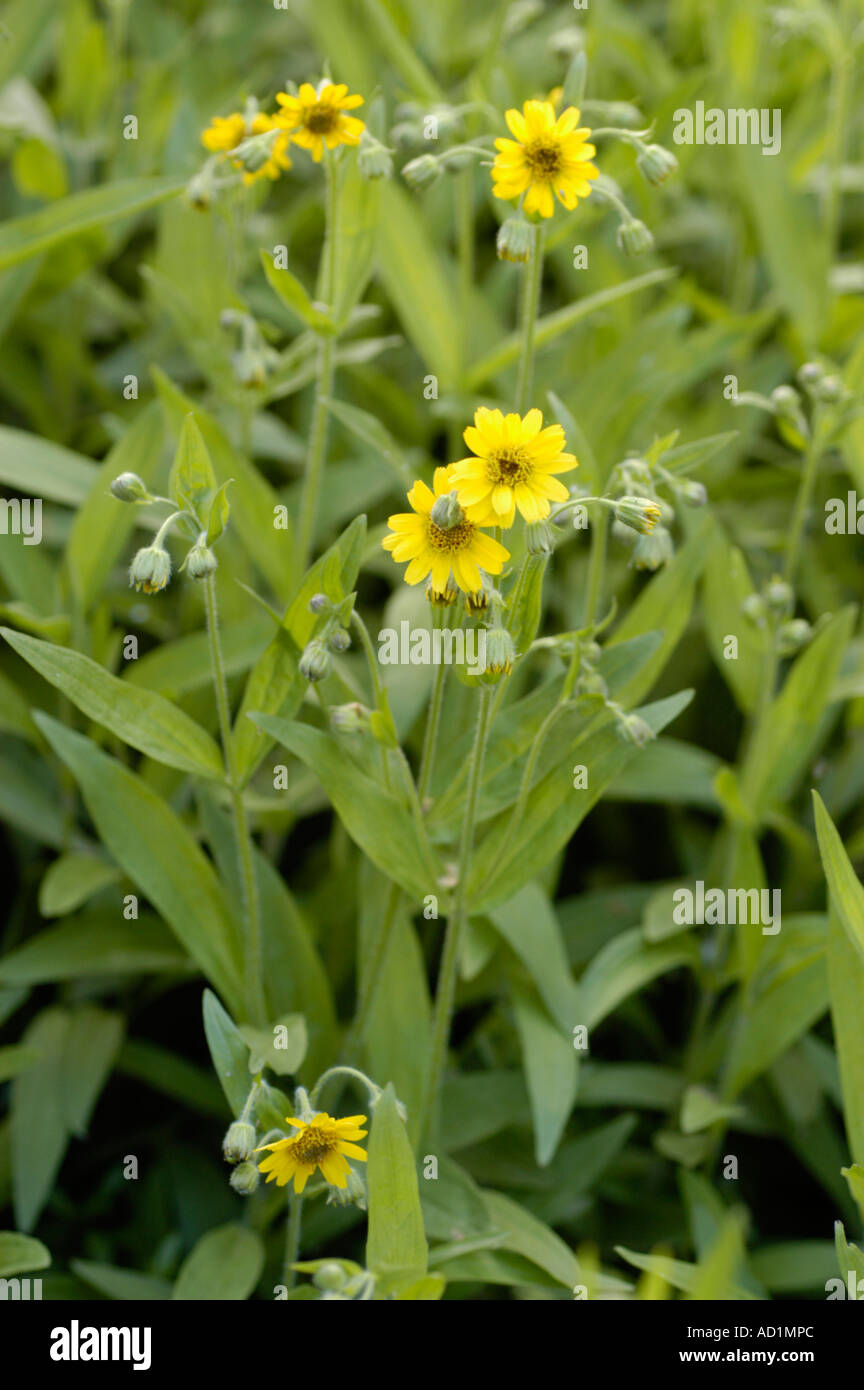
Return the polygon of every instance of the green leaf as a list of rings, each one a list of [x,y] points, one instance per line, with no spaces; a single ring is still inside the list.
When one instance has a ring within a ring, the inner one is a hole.
[[[173,1289],[172,1299],[182,1301],[243,1301],[249,1298],[259,1280],[263,1266],[265,1252],[261,1236],[247,1227],[230,1223],[207,1233],[199,1240],[182,1265]]]
[[[326,403],[330,414],[341,422],[358,438],[370,445],[375,454],[386,460],[406,490],[412,485],[413,474],[401,450],[390,433],[377,417],[357,407],[329,397]]]
[[[277,268],[271,253],[262,249],[260,253],[261,262],[268,282],[281,301],[299,321],[321,335],[332,336],[336,329],[330,313],[314,305],[304,286],[287,268]]]
[[[116,917],[86,913],[81,917],[44,930],[22,945],[0,958],[0,981],[6,984],[33,984],[86,977],[162,971],[183,972],[189,968],[188,956],[181,952],[168,930],[155,918],[134,923],[117,921]]]
[[[827,623],[795,661],[780,692],[759,720],[741,779],[742,800],[760,817],[794,790],[799,778],[811,761],[824,733],[824,717],[853,627],[856,609],[850,605]]]
[[[169,492],[177,506],[198,514],[216,488],[216,479],[208,450],[194,415],[190,412],[184,419],[169,478]]]
[[[238,1030],[249,1049],[248,1071],[254,1075],[267,1066],[278,1075],[295,1075],[298,1071],[307,1052],[307,1031],[304,1017],[299,1014],[287,1014],[275,1022],[271,1031],[242,1024]]]
[[[378,274],[406,333],[429,370],[438,377],[440,391],[459,385],[461,326],[454,288],[454,278],[440,259],[421,212],[403,189],[391,182],[380,189],[380,214],[378,228]]]
[[[687,1086],[682,1098],[680,1121],[681,1129],[684,1134],[693,1134],[709,1128],[717,1121],[739,1119],[742,1113],[739,1107],[725,1103],[717,1099],[706,1087],[698,1085]]]
[[[840,837],[818,793],[812,792],[816,830],[821,859],[828,886],[830,901],[852,945],[864,962],[864,888],[856,875]]]
[[[404,1123],[399,1114],[392,1084],[388,1084],[375,1106],[368,1145],[368,1231],[366,1251],[366,1266],[377,1275],[392,1278],[417,1278],[426,1273],[428,1254],[413,1154]]]
[[[502,1194],[485,1190],[482,1194],[493,1225],[498,1230],[506,1233],[505,1248],[518,1254],[544,1270],[558,1282],[570,1289],[581,1280],[578,1262],[570,1249],[551,1229],[514,1201]]]
[[[0,270],[47,250],[80,233],[125,218],[130,218],[174,196],[183,189],[184,183],[175,178],[161,177],[143,177],[129,179],[105,186],[98,186],[75,193],[44,209],[7,221],[0,229]]]
[[[143,780],[97,749],[89,741],[44,715],[37,715],[37,723],[56,753],[74,774],[102,843],[167,921],[195,961],[233,1007],[240,1003],[241,981],[239,932],[226,907],[222,890],[211,865],[182,821]]]
[[[46,1268],[51,1264],[51,1256],[47,1248],[37,1239],[13,1231],[0,1231],[0,1278],[6,1278],[13,1275],[32,1272]]]
[[[829,991],[825,960],[821,954],[814,958],[795,961],[788,971],[773,978],[737,1021],[727,1062],[724,1095],[733,1098],[757,1077],[762,1074],[824,1014],[829,1004]]]
[[[70,1016],[67,1010],[50,1007],[38,1014],[23,1035],[22,1044],[40,1053],[40,1061],[12,1081],[11,1128],[12,1182],[16,1225],[28,1232],[36,1222],[51,1191],[67,1147],[69,1132],[64,1115],[61,1080],[64,1052],[68,1042]]]
[[[171,1285],[163,1279],[88,1260],[72,1259],[69,1266],[77,1276],[107,1298],[122,1301],[142,1301],[165,1300],[171,1298]]]
[[[380,870],[409,893],[414,901],[420,901],[435,888],[438,874],[430,864],[416,828],[403,805],[364,773],[348,758],[334,739],[309,726],[252,711],[250,718],[308,766],[322,784],[350,836]]]
[[[236,1119],[242,1112],[250,1090],[249,1067],[249,1047],[231,1018],[214,994],[206,988],[203,995],[203,1014],[205,1034],[212,1061],[232,1113]]]
[[[552,1018],[556,1021],[559,1031],[568,1038],[568,1045],[572,1052],[572,1029],[585,1021],[581,991],[572,975],[561,931],[554,909],[547,896],[537,884],[529,883],[512,898],[489,912],[489,920],[506,941],[527,970]]]
[[[206,544],[211,547],[222,535],[227,525],[230,514],[230,507],[227,497],[227,488],[234,479],[228,479],[218,490],[210,506],[207,525]]]
[[[864,995],[864,967],[859,950],[852,942],[832,895],[828,934],[828,977],[831,1013],[842,1088],[844,1122],[852,1162],[858,1165],[864,1164],[864,1022],[862,1018],[862,999]]]
[[[574,1049],[572,1038],[550,1019],[534,990],[512,982],[511,990],[517,1030],[521,1041],[523,1064],[530,1101],[537,1163],[542,1168],[554,1157],[573,1107],[578,1083],[578,1052]]]
[[[0,1047],[0,1082],[5,1082],[39,1061],[40,1055],[34,1048],[21,1045]]]
[[[0,483],[28,496],[77,507],[85,503],[99,472],[98,467],[90,460],[52,441],[24,431],[0,425]]]
[[[42,879],[39,889],[39,910],[43,917],[53,917],[64,916],[72,912],[104,888],[117,882],[120,876],[116,867],[99,858],[89,855],[73,853],[59,857],[49,866]]]
[[[60,1069],[61,1097],[65,1123],[72,1134],[79,1138],[85,1137],[93,1108],[110,1073],[120,1046],[124,1029],[123,1015],[108,1012],[93,1005],[85,1005],[72,1014]]]
[[[698,944],[691,938],[676,937],[671,942],[660,944],[647,944],[639,928],[619,934],[607,944],[592,961],[582,977],[581,986],[587,1025],[594,1028],[626,998],[660,975],[683,966],[696,967],[699,962]]]
[[[213,739],[180,709],[160,695],[135,686],[112,675],[89,658],[69,648],[57,646],[6,628],[0,628],[0,633],[22,658],[65,695],[85,714],[108,729],[132,747],[179,770],[219,780],[225,779],[221,755]]]

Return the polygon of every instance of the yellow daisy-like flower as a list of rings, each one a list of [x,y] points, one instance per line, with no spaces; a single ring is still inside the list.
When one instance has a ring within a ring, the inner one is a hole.
[[[505,113],[506,122],[515,139],[498,138],[495,143],[497,154],[492,169],[494,196],[507,200],[524,196],[523,210],[549,219],[554,213],[554,194],[568,211],[575,208],[579,197],[587,197],[591,191],[591,181],[599,177],[599,171],[590,161],[597,151],[587,140],[591,133],[588,127],[578,127],[579,109],[569,106],[558,117],[551,102],[531,100],[525,103],[522,112],[512,108]]]
[[[310,83],[302,83],[297,96],[277,92],[277,99],[282,109],[276,118],[278,124],[290,132],[291,141],[302,148],[308,149],[317,163],[321,160],[325,146],[331,150],[341,144],[357,146],[365,126],[363,121],[345,113],[362,105],[364,100],[362,96],[349,94],[347,85],[324,82],[317,91]]]
[[[564,451],[565,435],[561,425],[544,426],[540,409],[532,409],[523,417],[481,407],[475,413],[474,424],[464,431],[464,440],[474,455],[451,465],[453,485],[469,520],[493,515],[495,525],[507,528],[513,525],[517,508],[527,522],[541,521],[550,514],[550,501],[567,501],[569,490],[553,475],[569,471],[578,465],[575,456]]]
[[[299,1195],[317,1167],[329,1185],[345,1189],[350,1168],[345,1155],[365,1163],[367,1154],[355,1141],[364,1137],[368,1131],[360,1127],[366,1122],[365,1114],[335,1119],[325,1112],[319,1112],[308,1122],[286,1116],[287,1123],[299,1131],[295,1136],[262,1146],[258,1151],[269,1150],[271,1155],[258,1164],[259,1171],[266,1174],[266,1182],[274,1180],[280,1188],[294,1178],[294,1191]]]
[[[246,124],[244,116],[239,113],[233,113],[226,117],[216,116],[212,118],[209,126],[202,132],[201,139],[203,145],[212,152],[228,151],[234,149],[246,136]]]
[[[470,520],[464,515],[448,528],[437,525],[430,516],[438,498],[446,498],[455,486],[452,466],[436,468],[434,478],[434,493],[423,481],[417,481],[406,495],[414,511],[391,515],[387,520],[391,531],[381,542],[397,562],[410,561],[404,577],[408,584],[416,585],[430,575],[432,592],[445,595],[451,587],[451,574],[459,588],[468,595],[482,590],[481,568],[491,575],[499,575],[510,554],[500,543],[479,528],[483,525],[495,525],[491,512],[482,516],[480,509],[475,509],[475,519]]]

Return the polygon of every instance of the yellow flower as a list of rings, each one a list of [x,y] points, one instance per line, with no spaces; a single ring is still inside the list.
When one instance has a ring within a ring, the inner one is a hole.
[[[209,126],[202,132],[201,139],[203,145],[212,152],[227,151],[233,149],[245,138],[246,130],[246,124],[244,116],[238,112],[225,117],[216,116],[212,118]]]
[[[367,1131],[360,1127],[367,1121],[365,1114],[335,1119],[324,1112],[318,1112],[308,1123],[292,1117],[286,1117],[287,1123],[300,1131],[297,1135],[261,1147],[258,1151],[269,1150],[272,1154],[258,1164],[259,1171],[267,1174],[266,1182],[275,1180],[278,1187],[285,1186],[293,1176],[295,1193],[300,1194],[317,1167],[329,1185],[345,1189],[350,1166],[344,1155],[366,1162],[366,1152],[353,1141],[363,1138]]]
[[[522,113],[515,109],[507,110],[505,118],[515,141],[500,137],[495,143],[498,152],[492,170],[495,196],[509,201],[524,194],[524,211],[548,218],[554,214],[554,194],[568,211],[575,208],[579,197],[587,197],[591,191],[591,181],[599,176],[599,172],[589,159],[596,154],[595,146],[586,142],[591,133],[588,127],[577,128],[580,113],[577,108],[569,107],[557,117],[552,103],[534,100],[525,102]]]
[[[481,407],[475,413],[474,425],[464,431],[464,440],[474,455],[451,465],[453,485],[470,521],[493,514],[495,524],[505,528],[513,525],[517,507],[527,522],[541,521],[550,514],[550,500],[565,501],[570,496],[567,487],[552,475],[569,471],[578,465],[574,455],[563,452],[566,441],[561,425],[543,426],[543,415],[538,409],[532,409],[523,417]]]
[[[349,94],[347,85],[324,82],[318,91],[309,83],[302,84],[297,97],[277,92],[277,100],[282,108],[276,119],[278,124],[289,131],[292,142],[310,151],[316,163],[321,160],[325,144],[329,150],[341,144],[356,146],[365,127],[364,122],[345,113],[363,104],[363,97]]]
[[[275,180],[285,171],[292,167],[292,162],[287,152],[290,144],[290,137],[286,132],[277,136],[272,145],[267,159],[258,169],[245,171],[243,178],[244,183],[248,185],[263,177]],[[255,135],[277,128],[277,123],[275,119],[263,113],[258,113],[251,122],[250,134]]]
[[[414,586],[431,574],[432,593],[444,595],[452,588],[451,574],[459,588],[468,595],[482,590],[480,568],[493,575],[499,575],[510,554],[499,542],[479,529],[481,525],[495,525],[494,518],[475,509],[475,519],[469,521],[460,510],[454,524],[446,527],[436,524],[431,514],[438,499],[447,497],[454,487],[452,466],[436,468],[434,478],[434,492],[422,481],[416,482],[407,495],[414,512],[396,514],[387,518],[391,533],[382,540],[382,547],[391,552],[396,562],[410,561],[405,574],[405,581]]]

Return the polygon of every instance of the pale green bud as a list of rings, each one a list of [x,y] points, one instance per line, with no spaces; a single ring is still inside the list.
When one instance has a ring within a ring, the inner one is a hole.
[[[137,502],[147,502],[153,500],[151,495],[143,481],[137,474],[130,472],[123,472],[110,483],[110,491],[114,498],[126,503]]]
[[[641,220],[632,218],[619,225],[616,236],[618,246],[627,256],[634,257],[640,256],[651,250],[654,245],[654,238],[648,227]]]
[[[658,185],[677,170],[678,162],[675,156],[665,148],[657,144],[644,145],[636,161],[637,167],[651,185]]]
[[[368,180],[387,179],[391,178],[393,170],[392,152],[373,136],[367,128],[362,132],[357,157],[358,169],[362,177]]]
[[[533,241],[533,232],[529,223],[522,218],[514,217],[506,220],[499,229],[496,240],[497,258],[516,263],[526,263],[530,258]]]
[[[507,675],[511,672],[516,653],[512,638],[506,629],[499,627],[494,627],[486,633],[486,650],[485,673],[493,675]]]
[[[314,639],[306,645],[299,662],[299,672],[307,681],[316,682],[324,679],[329,673],[331,665],[331,658],[324,643],[319,639]]]
[[[440,160],[430,154],[423,154],[406,164],[402,170],[402,175],[411,188],[416,191],[421,191],[435,183],[440,177],[443,171]]]
[[[171,575],[171,559],[169,553],[162,546],[154,545],[138,550],[132,562],[129,570],[130,586],[149,595],[159,592],[167,586]]]
[[[637,569],[655,571],[668,562],[672,558],[674,551],[671,535],[664,526],[657,525],[650,534],[641,535],[634,548],[631,562]]]
[[[232,1188],[242,1195],[252,1195],[256,1190],[260,1181],[259,1171],[255,1164],[251,1162],[245,1161],[240,1163],[232,1170],[229,1181]]]
[[[465,517],[456,492],[455,490],[437,498],[430,512],[430,518],[434,525],[440,529],[448,530],[459,524]]]
[[[197,544],[188,552],[185,564],[186,570],[190,578],[197,580],[204,580],[214,573],[219,566],[214,552],[208,547]]]
[[[649,534],[661,519],[661,510],[659,505],[649,497],[625,496],[615,502],[615,519],[642,534]]]
[[[254,1126],[247,1121],[237,1120],[232,1123],[224,1136],[222,1144],[223,1155],[227,1162],[235,1163],[249,1159],[254,1151],[256,1139],[256,1131]]]

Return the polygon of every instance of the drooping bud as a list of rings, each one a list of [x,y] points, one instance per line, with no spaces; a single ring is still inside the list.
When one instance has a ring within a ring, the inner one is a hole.
[[[188,551],[185,563],[185,568],[190,578],[197,580],[205,580],[218,569],[218,562],[214,553],[208,546],[198,543]]]
[[[779,655],[784,656],[791,656],[810,640],[812,629],[811,625],[805,619],[795,619],[785,623],[780,627],[777,638]]]
[[[526,523],[525,533],[526,549],[530,555],[548,555],[553,553],[556,533],[556,527],[546,520],[535,522]]]
[[[343,628],[337,626],[330,634],[328,640],[328,645],[332,651],[341,653],[348,650],[351,646],[351,639],[349,633]]]
[[[487,632],[486,639],[485,673],[497,676],[510,674],[516,654],[512,638],[507,630],[501,627],[494,627]]]
[[[649,534],[661,519],[661,510],[658,504],[649,497],[625,496],[615,502],[615,519],[642,534]]]
[[[457,601],[459,591],[451,571],[448,575],[446,586],[444,590],[438,590],[433,587],[431,575],[427,581],[425,592],[427,600],[436,607],[449,607]]]
[[[334,730],[341,733],[352,734],[367,731],[370,727],[370,711],[359,702],[351,702],[343,705],[332,707],[330,711],[330,722]]]
[[[337,1292],[343,1289],[347,1281],[347,1274],[340,1264],[333,1261],[321,1264],[314,1274],[312,1281],[319,1289],[331,1292]]]
[[[249,1121],[237,1120],[230,1125],[223,1139],[222,1145],[223,1155],[227,1162],[236,1163],[249,1159],[254,1151],[256,1139],[256,1129]]]
[[[329,673],[331,665],[331,658],[324,643],[319,639],[312,639],[304,649],[299,662],[299,672],[307,681],[316,682],[324,679]]]
[[[152,496],[141,478],[133,472],[123,472],[110,483],[110,492],[116,499],[126,503],[139,502],[148,502],[153,500]]]
[[[691,506],[703,506],[707,501],[707,491],[703,484],[694,480],[685,480],[678,487],[678,493],[682,500]]]
[[[616,236],[618,246],[627,256],[634,257],[640,256],[651,250],[654,245],[654,238],[648,227],[641,220],[630,218],[619,225]]]
[[[616,728],[619,736],[623,741],[633,744],[638,747],[642,747],[647,743],[655,738],[655,733],[649,724],[637,714],[630,714],[623,717],[619,717]]]
[[[254,1163],[247,1161],[240,1163],[232,1170],[229,1181],[232,1188],[240,1194],[245,1196],[253,1194],[259,1185],[260,1177],[258,1169]]]
[[[358,169],[362,177],[370,181],[384,178],[389,179],[392,175],[393,169],[392,152],[371,134],[367,127],[361,134],[357,157]]]
[[[642,147],[641,151],[636,161],[636,166],[649,183],[657,186],[678,169],[678,162],[675,156],[661,145],[651,144]]]
[[[821,382],[825,374],[824,369],[818,362],[810,361],[805,363],[798,369],[797,376],[798,381],[808,392],[812,392],[815,387]]]
[[[655,571],[665,564],[673,557],[674,549],[670,532],[663,526],[657,525],[650,534],[641,535],[634,548],[631,563],[636,568],[642,570]]]
[[[523,263],[529,261],[533,242],[533,229],[527,221],[519,217],[506,219],[499,229],[496,240],[497,258],[516,263]]]
[[[167,586],[171,575],[171,559],[169,553],[162,546],[154,544],[138,551],[132,561],[129,572],[130,584],[137,590],[149,594],[160,592]]]
[[[439,159],[430,154],[424,154],[407,163],[402,170],[402,174],[409,186],[415,191],[421,191],[435,183],[440,177],[443,171],[442,165]]]
[[[794,601],[793,591],[789,584],[775,575],[764,590],[764,598],[770,610],[780,617],[786,616],[791,612]]]

